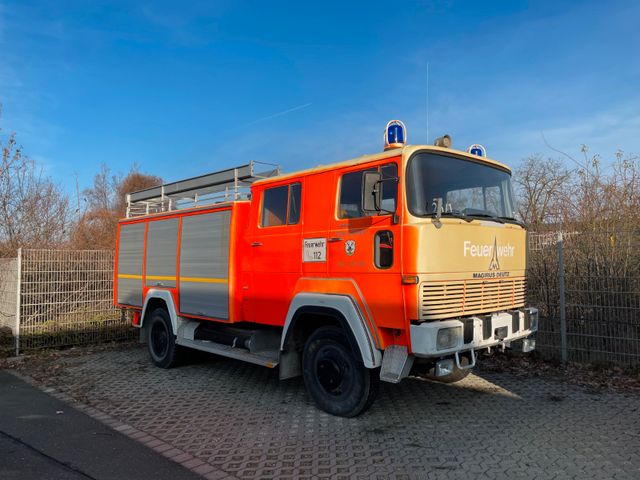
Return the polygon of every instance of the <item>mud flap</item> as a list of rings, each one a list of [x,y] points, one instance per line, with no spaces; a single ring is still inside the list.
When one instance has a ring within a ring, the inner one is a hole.
[[[380,374],[380,379],[383,381],[393,383],[399,383],[401,379],[408,376],[414,361],[414,357],[408,355],[408,351],[406,346],[392,345],[385,349],[382,361],[382,366]]]

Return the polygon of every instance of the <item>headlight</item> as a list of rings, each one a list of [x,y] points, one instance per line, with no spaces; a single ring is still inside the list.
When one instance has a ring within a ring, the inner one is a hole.
[[[457,346],[460,342],[462,335],[462,327],[456,326],[457,327],[442,328],[438,330],[436,346],[437,350],[443,350],[452,348]]]

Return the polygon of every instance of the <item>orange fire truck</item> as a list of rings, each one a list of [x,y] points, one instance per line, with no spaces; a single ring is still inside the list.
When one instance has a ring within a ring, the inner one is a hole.
[[[165,369],[176,365],[183,350],[191,348],[275,368],[282,379],[302,375],[309,394],[319,408],[339,416],[354,416],[366,410],[376,397],[379,380],[396,383],[414,371],[450,383],[464,378],[476,362],[476,350],[517,345],[526,352],[536,348],[531,334],[537,330],[538,310],[525,305],[526,231],[515,217],[509,167],[487,158],[480,144],[463,151],[452,150],[449,136],[439,138],[434,145],[406,146],[404,124],[395,120],[386,126],[384,152],[283,175],[277,167],[257,162],[128,194],[127,218],[119,221],[114,284],[114,304],[132,310],[134,327],[138,327],[154,364]]]

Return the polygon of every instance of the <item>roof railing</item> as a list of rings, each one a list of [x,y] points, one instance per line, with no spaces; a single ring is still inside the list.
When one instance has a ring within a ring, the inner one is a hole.
[[[251,161],[247,164],[203,175],[185,179],[129,193],[126,197],[127,205],[126,217],[130,218],[145,215],[165,212],[250,198],[250,186],[255,181],[280,175],[280,165],[255,161]]]

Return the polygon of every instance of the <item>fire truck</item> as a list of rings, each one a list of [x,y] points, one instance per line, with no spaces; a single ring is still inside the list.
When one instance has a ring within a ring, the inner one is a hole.
[[[446,383],[462,380],[476,364],[478,350],[507,347],[533,351],[539,311],[525,306],[526,230],[516,218],[509,167],[488,158],[482,145],[473,145],[466,151],[452,149],[450,136],[439,137],[433,145],[406,145],[406,130],[401,121],[391,121],[386,127],[384,151],[285,175],[278,166],[253,161],[248,164],[127,194],[127,216],[118,224],[114,286],[114,305],[128,310],[153,363],[162,369],[176,366],[187,349],[194,349],[278,369],[281,380],[302,375],[308,393],[318,408],[337,416],[353,417],[365,411],[374,402],[381,381],[396,383],[415,372]]]

